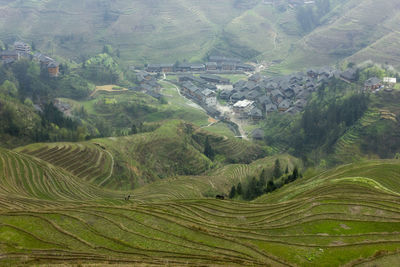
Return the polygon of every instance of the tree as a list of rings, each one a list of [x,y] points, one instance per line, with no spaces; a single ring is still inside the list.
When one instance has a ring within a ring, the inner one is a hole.
[[[286,166],[285,173],[286,174],[290,173],[289,172],[288,166]]]
[[[297,166],[296,166],[293,171],[292,175],[294,180],[296,180],[299,176],[299,174]]]
[[[279,159],[276,159],[274,166],[273,175],[274,178],[278,178],[282,176],[282,173]]]
[[[276,190],[276,186],[272,180],[270,180],[267,185],[266,192],[269,193],[267,192],[272,192]]]
[[[237,186],[236,193],[239,195],[243,194],[242,193],[242,184],[239,182]]]
[[[285,184],[287,184],[291,182],[294,182],[296,180],[300,177],[299,172],[297,167],[295,167],[291,175],[289,175],[285,181]]]
[[[235,197],[236,193],[236,188],[234,184],[231,189],[229,194],[229,198],[231,198],[231,199]]]
[[[267,176],[266,171],[267,170],[263,169],[260,175],[259,181],[260,187],[264,187],[266,184]]]
[[[34,41],[32,41],[31,45],[31,49],[32,51],[36,51],[36,45]]]
[[[107,55],[112,55],[113,53],[113,49],[111,45],[104,45],[103,48],[102,53],[109,54]]]
[[[34,105],[31,99],[30,98],[26,98],[24,101],[24,103],[26,106],[33,107]]]
[[[254,199],[256,197],[257,183],[256,179],[254,176],[250,181],[250,182],[247,187],[247,189],[245,193],[245,199],[250,200]]]
[[[331,9],[330,4],[330,0],[317,0],[316,2],[317,10],[317,14],[320,18],[329,13],[330,9]]]
[[[138,130],[137,129],[136,124],[133,124],[131,128],[130,134],[135,135],[133,134],[137,134]]]
[[[13,82],[11,82],[7,80],[5,80],[3,84],[0,87],[0,93],[1,93],[12,96],[12,97],[16,97],[18,94],[18,90]]]
[[[205,143],[204,149],[204,153],[209,159],[213,160],[215,155],[215,153],[213,149],[210,144],[209,139],[209,137],[207,137]]]
[[[302,6],[297,10],[297,12],[296,17],[301,27],[304,32],[310,32],[315,27],[317,23],[317,19],[315,16],[313,9],[309,6],[306,8]]]

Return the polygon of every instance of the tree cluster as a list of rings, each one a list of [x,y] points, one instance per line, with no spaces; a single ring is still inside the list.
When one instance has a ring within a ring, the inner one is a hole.
[[[210,160],[214,160],[215,154],[215,152],[210,143],[209,138],[207,135],[204,147],[204,155],[210,159]]]
[[[293,182],[301,177],[297,167],[294,168],[291,174],[289,174],[288,166],[285,171],[285,176],[282,170],[279,159],[278,158],[275,162],[272,177],[268,177],[267,172],[264,168],[258,177],[258,180],[255,176],[251,178],[245,190],[242,189],[242,184],[239,182],[237,186],[233,185],[230,191],[229,196],[231,199],[239,196],[246,200],[252,200],[260,196],[274,191],[282,186],[289,183]],[[274,181],[280,178],[284,181],[280,183]]]
[[[296,148],[297,152],[306,151],[320,147],[325,146],[328,152],[337,141],[337,140],[345,131],[349,127],[353,125],[361,118],[368,107],[369,97],[364,94],[355,94],[343,99],[332,99],[329,103],[317,101],[309,103],[304,112],[301,119],[299,129],[297,129],[297,140],[295,140],[293,146]]]
[[[307,7],[301,6],[297,9],[297,11],[296,16],[297,20],[300,25],[302,30],[306,33],[311,31],[320,24],[320,22],[321,18],[325,16],[326,14],[330,12],[331,9],[330,0],[318,0],[314,3],[316,3],[316,8],[314,8],[310,5],[306,6]]]

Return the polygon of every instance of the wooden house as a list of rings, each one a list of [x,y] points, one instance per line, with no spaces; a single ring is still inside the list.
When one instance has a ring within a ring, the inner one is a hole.
[[[14,47],[17,52],[23,54],[29,54],[31,53],[31,49],[30,45],[27,44],[23,42],[18,41],[14,43]]]
[[[48,73],[50,77],[58,77],[59,75],[59,66],[60,64],[58,62],[54,61],[50,63],[49,63],[47,67]]]
[[[365,84],[365,89],[368,90],[375,90],[381,87],[382,86],[382,82],[379,78],[375,77],[373,77],[369,79],[365,82],[364,86]]]
[[[213,71],[217,70],[217,63],[215,62],[208,62],[204,65],[206,65],[206,70],[209,71]]]
[[[2,60],[12,59],[15,60],[19,60],[20,56],[20,54],[16,52],[18,51],[13,50],[15,51],[4,51],[0,52],[1,61]]]

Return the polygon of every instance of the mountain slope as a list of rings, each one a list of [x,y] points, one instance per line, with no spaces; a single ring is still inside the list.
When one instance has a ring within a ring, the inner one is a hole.
[[[54,201],[53,205],[60,205],[59,202],[73,202],[77,201],[81,202],[85,201],[98,200],[119,195],[108,192],[84,182],[75,176],[60,168],[58,168],[48,163],[26,155],[3,149],[0,149],[0,164],[1,170],[0,174],[1,180],[0,184],[1,206],[4,208],[14,207],[37,206],[42,201]]]
[[[336,59],[342,59],[348,57],[350,61],[360,62],[370,59],[380,63],[387,63],[392,64],[398,67],[398,57],[395,56],[388,59],[388,55],[395,55],[397,47],[393,47],[384,46],[384,40],[389,39],[393,39],[397,34],[399,19],[398,13],[400,5],[397,1],[387,0],[381,1],[366,0],[362,1],[349,1],[331,12],[336,15],[330,19],[327,23],[317,28],[313,31],[303,38],[302,42],[298,43],[296,51],[292,53],[293,58],[288,58],[288,65],[294,64],[295,65],[304,63],[311,67],[314,64],[321,65],[325,62],[332,62]]]
[[[203,154],[205,141],[208,136],[215,152],[223,163],[227,162],[248,163],[261,157],[265,154],[261,148],[250,142],[217,135],[204,131],[190,124],[179,121],[164,122],[157,130],[124,137],[116,137],[97,139],[88,142],[74,143],[50,143],[34,144],[23,147],[17,148],[16,151],[34,156],[49,162],[70,172],[82,179],[98,185],[116,189],[131,189],[168,177],[179,175],[199,175],[210,169],[214,163]]]
[[[396,47],[390,46],[391,42],[398,40],[399,11],[400,5],[394,0],[375,1],[371,0],[330,0],[330,11],[324,15],[310,32],[304,32],[297,17],[298,11],[285,0],[272,5],[260,0],[250,1],[238,1],[222,0],[217,2],[211,1],[154,0],[150,1],[80,1],[51,0],[47,1],[0,1],[0,38],[7,43],[20,39],[35,43],[36,47],[46,52],[81,60],[89,54],[100,52],[105,44],[110,44],[119,50],[121,60],[127,64],[142,64],[154,62],[173,62],[185,59],[191,61],[200,60],[210,54],[223,54],[242,58],[281,62],[281,71],[297,70],[309,66],[335,64],[339,60],[347,59],[358,62],[371,59],[381,63],[387,62],[395,66],[399,66],[399,59]]]
[[[368,161],[361,164],[344,165],[317,175],[305,177],[253,202],[223,201],[196,196],[196,199],[178,199],[166,201],[162,197],[157,201],[158,190],[147,192],[147,196],[140,194],[141,189],[134,191],[130,201],[123,201],[121,195],[103,195],[100,203],[92,202],[92,197],[81,193],[84,188],[71,190],[67,198],[61,197],[57,200],[50,200],[45,196],[40,195],[40,187],[26,187],[23,181],[29,181],[25,164],[11,164],[17,161],[37,162],[37,160],[9,151],[1,151],[0,175],[2,179],[0,198],[8,200],[0,206],[0,250],[2,254],[0,261],[1,265],[42,264],[134,264],[183,265],[278,266],[340,266],[344,264],[355,264],[398,257],[400,213],[400,166],[399,161]],[[56,182],[58,178],[54,174],[48,176],[47,192],[61,192]],[[39,164],[37,169],[45,171],[51,166]],[[10,167],[19,175],[8,176]],[[152,193],[154,198],[152,202],[145,201]],[[166,182],[163,186],[167,189],[173,184]],[[181,198],[186,198],[183,186]],[[27,194],[27,188],[33,192]],[[6,167],[4,161],[10,162]]]

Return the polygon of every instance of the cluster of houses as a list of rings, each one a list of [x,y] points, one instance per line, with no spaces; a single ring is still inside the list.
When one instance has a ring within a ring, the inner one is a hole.
[[[51,77],[58,77],[60,72],[59,69],[59,63],[55,60],[47,56],[37,52],[38,53],[32,54],[30,45],[23,42],[18,41],[14,43],[14,50],[8,50],[0,52],[0,59],[3,64],[8,65],[13,63],[23,58],[29,59],[31,60],[35,60],[39,62],[42,69],[47,70],[48,75]]]
[[[165,64],[150,64],[146,67],[146,71],[152,73],[181,73],[190,72],[199,73],[208,72],[213,73],[224,72],[222,73],[231,72],[253,72],[255,69],[253,65],[247,64],[242,63],[240,59],[230,58],[219,56],[210,56],[208,62],[204,63],[187,63]]]
[[[324,67],[320,69],[310,69],[305,73],[301,72],[286,76],[276,77],[264,77],[259,74],[255,74],[246,81],[242,80],[235,83],[232,90],[224,90],[219,93],[219,97],[227,102],[232,106],[233,110],[240,118],[245,119],[258,120],[263,118],[272,112],[278,111],[293,114],[301,112],[305,107],[312,93],[323,83],[333,77],[344,80],[348,82],[354,82],[357,78],[357,69],[348,69],[344,71],[337,70],[330,67]],[[396,83],[396,78],[386,77],[382,80],[376,77],[372,77],[367,80],[364,85],[364,90],[375,93],[384,88],[385,91],[390,91]]]
[[[371,77],[365,81],[363,90],[366,92],[370,92],[375,93],[380,92],[378,91],[383,90],[390,93],[397,82],[397,78],[393,77],[385,77],[381,79],[377,77]],[[350,82],[355,82],[357,78],[357,69],[351,68],[339,74],[339,78],[345,81]]]
[[[215,117],[219,117],[220,113],[216,108],[217,102],[217,84],[225,85],[230,84],[229,80],[215,75],[209,74],[203,74],[199,76],[195,76],[186,74],[179,76],[178,82],[181,88],[181,92],[187,97],[191,99],[197,103],[201,106],[211,115]]]
[[[10,64],[21,59],[22,58],[29,58],[31,54],[31,48],[28,44],[21,42],[15,42],[14,44],[14,48],[13,50],[9,50],[1,51],[0,53],[0,57],[3,64]]]
[[[300,72],[285,76],[273,77],[267,77],[263,76],[258,73],[252,75],[246,80],[240,80],[232,85],[228,79],[209,73],[202,73],[195,75],[192,73],[181,73],[178,77],[178,85],[180,86],[182,94],[196,102],[201,106],[212,116],[217,117],[222,114],[217,110],[218,99],[225,101],[237,118],[245,120],[256,121],[263,119],[269,114],[275,112],[284,112],[290,114],[296,114],[302,111],[305,107],[312,93],[316,91],[319,86],[333,77],[349,82],[355,82],[357,79],[357,69],[349,69],[342,71],[329,67],[324,67],[320,69],[311,69],[306,72]],[[160,91],[161,87],[157,82],[156,75],[145,71],[139,71],[137,75],[140,86],[140,90],[156,98],[161,98]],[[396,83],[396,78],[387,77],[382,80],[375,77],[372,77],[365,82],[364,90],[376,92],[385,86],[386,90]],[[219,62],[223,62],[223,58],[219,59],[214,57],[213,59]],[[218,85],[230,85],[220,87]],[[217,86],[222,89],[218,90]]]
[[[230,84],[230,80],[211,74],[203,74],[196,76],[189,74],[183,74],[179,76],[179,83],[182,93],[187,97],[192,99],[206,109],[212,115],[221,115],[216,109],[217,101],[217,95],[219,95],[219,99],[224,100],[239,119],[257,121],[266,117],[269,113],[276,112],[285,112],[291,114],[295,114],[301,112],[307,104],[308,100],[313,92],[324,82],[333,77],[339,77],[344,76],[346,80],[354,80],[356,76],[356,71],[350,70],[343,72],[338,71],[332,68],[326,67],[316,70],[310,70],[305,73],[301,72],[290,75],[277,77],[267,77],[263,76],[258,73],[251,76],[246,80],[241,80],[233,84],[231,87],[224,87],[225,89],[218,91],[216,85],[226,85]]]
[[[265,77],[259,74],[252,75],[247,81],[241,80],[235,83],[232,90],[225,90],[220,92],[220,98],[228,102],[232,107],[234,112],[242,119],[260,120],[270,113],[279,111],[294,114],[298,113],[304,109],[310,96],[318,87],[323,81],[332,77],[333,73],[331,69],[326,68],[316,71],[311,71],[307,73],[298,73],[286,76],[276,77]]]
[[[157,80],[154,75],[152,75],[149,73],[145,71],[140,71],[136,73],[137,80],[139,85],[139,87],[129,88],[132,90],[134,90],[142,92],[147,94],[157,99],[161,99],[162,95],[160,94],[161,86],[157,81]]]
[[[364,89],[365,91],[369,91],[373,93],[376,93],[382,90],[389,92],[393,91],[393,88],[394,86],[397,82],[397,78],[391,77],[384,77],[383,80],[380,79],[376,77],[371,77],[373,78],[369,78],[364,84]]]

